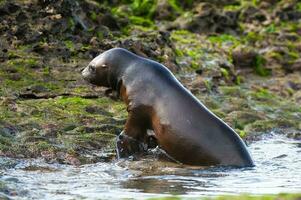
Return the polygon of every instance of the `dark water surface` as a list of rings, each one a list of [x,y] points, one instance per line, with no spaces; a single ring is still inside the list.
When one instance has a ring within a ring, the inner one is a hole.
[[[141,199],[152,197],[158,197],[167,196],[173,194],[180,195],[184,197],[211,196],[226,194],[238,194],[242,193],[259,194],[277,194],[281,192],[292,193],[297,192],[301,193],[301,141],[290,139],[282,136],[272,134],[264,139],[250,144],[249,148],[257,166],[253,168],[238,169],[216,168],[203,169],[194,167],[185,167],[173,163],[161,162],[151,159],[147,159],[139,161],[121,161],[114,163],[100,163],[80,166],[76,167],[67,165],[51,164],[47,164],[40,160],[13,160],[6,158],[0,157],[0,199],[7,197],[14,199],[114,199],[130,197]]]

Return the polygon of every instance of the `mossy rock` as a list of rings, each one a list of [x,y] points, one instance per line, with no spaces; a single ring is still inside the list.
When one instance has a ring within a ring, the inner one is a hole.
[[[254,122],[264,120],[264,116],[261,115],[261,113],[249,111],[235,111],[228,113],[225,119],[228,123],[232,124],[233,128],[243,130],[245,126]]]

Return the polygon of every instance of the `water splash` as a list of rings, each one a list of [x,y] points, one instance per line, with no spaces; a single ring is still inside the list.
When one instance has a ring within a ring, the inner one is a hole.
[[[301,192],[301,141],[289,139],[283,136],[278,135],[274,135],[253,143],[248,147],[255,161],[256,167],[240,169],[185,167],[174,163],[162,162],[151,159],[146,159],[138,161],[124,161],[113,163],[101,163],[85,165],[78,167],[56,164],[49,164],[45,163],[41,160],[12,160],[5,158],[0,158],[0,182],[4,183],[6,189],[0,189],[0,196],[7,197],[14,199],[77,199],[81,198],[96,199],[104,199],[134,197],[140,199],[169,195],[174,194],[186,197],[209,196],[246,193],[255,194],[277,194],[281,192]]]

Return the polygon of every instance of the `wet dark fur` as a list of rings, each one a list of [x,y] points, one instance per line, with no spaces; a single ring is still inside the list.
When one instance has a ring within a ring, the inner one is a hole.
[[[185,164],[198,165],[249,166],[253,166],[253,162],[249,153],[244,143],[234,130],[211,112],[181,84],[167,68],[161,64],[138,56],[124,49],[115,48],[105,52],[95,58],[83,72],[83,77],[91,83],[101,86],[108,87],[118,92],[119,96],[127,104],[128,118],[124,130],[118,140],[118,152],[120,157],[125,157],[148,148],[149,141],[147,130],[152,130],[159,146],[173,158]],[[91,70],[91,67],[96,68]]]

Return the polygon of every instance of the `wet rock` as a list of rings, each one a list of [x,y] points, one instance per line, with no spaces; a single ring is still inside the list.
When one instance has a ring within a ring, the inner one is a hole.
[[[236,0],[197,0],[193,1],[179,1],[179,5],[182,7],[187,9],[188,8],[190,9],[197,5],[201,3],[206,2],[210,3],[218,7],[220,7],[228,5],[239,5],[240,3],[240,1]]]
[[[115,30],[119,30],[120,28],[117,21],[114,16],[108,13],[107,13],[103,15],[102,15],[99,20],[99,22],[100,24],[105,26],[109,28],[109,29],[114,31]]]
[[[287,154],[281,154],[281,155],[271,158],[274,159],[280,159],[284,158],[288,156]]]
[[[296,82],[292,80],[290,80],[287,82],[287,86],[293,90],[301,90],[301,83],[300,82]]]
[[[278,6],[275,10],[275,17],[277,17],[281,20],[286,21],[296,21],[300,19],[301,19],[301,11],[296,9],[297,3],[296,1],[282,1],[282,2],[278,4]]]
[[[9,15],[14,13],[21,9],[21,7],[15,3],[13,2],[6,1],[6,3],[1,4],[0,11],[0,17],[4,15]]]
[[[107,149],[104,151],[94,151],[90,154],[88,154],[84,155],[85,163],[89,163],[106,162],[112,162],[115,158],[116,160],[116,154],[114,149]]]
[[[107,116],[112,114],[102,108],[98,106],[87,106],[85,109],[85,111],[91,114],[94,114],[105,115]]]
[[[156,11],[155,9],[154,18],[157,20],[172,20],[176,18],[179,14],[178,10],[177,10],[172,6],[168,0],[162,0],[157,2]]]
[[[263,22],[267,20],[267,16],[266,15],[263,11],[263,10],[257,8],[253,6],[248,6],[248,7],[243,9],[240,16],[241,20],[245,22],[250,23],[254,21]]]
[[[2,126],[0,123],[0,135],[6,137],[12,137],[16,135],[18,131],[15,127],[11,126]]]
[[[50,46],[46,43],[42,43],[42,44],[40,43],[36,43],[38,44],[34,44],[32,47],[32,51],[38,53],[43,54],[41,53],[48,52],[50,48]]]
[[[296,60],[291,66],[290,69],[293,71],[301,71],[301,59]]]
[[[26,122],[21,122],[17,125],[19,125],[20,132],[21,131],[25,130],[32,131],[40,130],[41,128],[40,124],[39,124],[36,122],[28,122],[24,121]],[[21,137],[22,133],[20,133],[19,135],[18,133],[18,137],[20,135]]]
[[[81,164],[80,160],[74,156],[69,154],[68,153],[65,157],[65,162],[68,164],[78,166]]]
[[[63,129],[63,131],[68,132],[69,132],[77,128],[78,125],[76,124],[67,124],[69,125],[65,125]]]
[[[0,199],[6,200],[10,200],[9,196],[8,198],[7,195],[10,196],[16,196],[16,194],[13,194],[17,191],[14,191],[8,188],[4,183],[0,182]]]
[[[50,124],[52,123],[48,124],[45,124],[41,126],[42,128],[41,132],[40,130],[40,134],[41,136],[52,137],[56,137],[59,131],[59,129],[58,125],[54,124]]]
[[[277,3],[279,1],[273,0],[264,0],[260,2],[259,3],[258,8],[263,9],[268,9]]]
[[[259,54],[254,50],[247,47],[237,47],[232,51],[232,55],[233,63],[236,68],[245,68],[254,67],[256,64],[257,58]]]
[[[162,63],[168,67],[171,71],[175,72],[179,70],[179,68],[175,59],[175,54],[173,50],[171,49],[173,48],[171,44],[170,37],[169,33],[162,31],[158,32],[154,32],[146,34],[145,33],[137,35],[137,36],[130,39],[126,39],[121,41],[120,42],[117,46],[119,46],[127,49],[143,57],[151,58],[152,59]],[[112,45],[115,46],[117,45]]]
[[[75,156],[64,152],[57,152],[56,155],[55,155],[58,162],[64,164],[68,164],[77,166],[81,164],[80,160]]]
[[[22,11],[20,11],[16,17],[16,20],[19,22],[25,22],[23,21],[28,20],[29,16],[28,18],[28,14]]]
[[[289,33],[281,32],[278,37],[277,39],[279,39],[281,41],[289,40],[292,41],[297,42],[299,38],[299,36],[295,33]]]
[[[249,112],[243,111],[234,111],[229,113],[228,113],[225,119],[225,120],[231,124],[234,128],[243,129],[245,125],[252,123],[258,120],[264,120],[264,116],[263,116],[258,113],[247,111]]]
[[[184,15],[179,17],[170,28],[172,29],[178,27],[182,29],[186,29],[192,32],[197,33],[228,33],[232,34],[240,30],[237,22],[238,17],[238,13],[235,11],[229,11],[224,13],[211,4],[207,3],[199,3],[195,8],[191,14]]]
[[[48,34],[60,34],[66,32],[68,29],[69,28],[67,19],[62,17],[60,14],[58,14],[54,15],[48,16],[42,19],[41,19],[39,23],[42,24],[40,31],[44,33],[42,34],[47,37],[48,37]]]
[[[113,124],[103,124],[99,126],[90,126],[84,127],[84,132],[86,133],[103,132],[110,133],[114,133],[115,135],[119,134],[122,130],[115,125]]]
[[[40,93],[44,93],[49,91],[45,86],[41,85],[32,85],[34,86],[29,86],[31,87],[26,88],[26,92],[31,92],[36,94]]]
[[[139,41],[135,41],[132,39],[127,39],[123,41],[121,45],[122,47],[128,49],[136,54],[137,54],[143,57],[147,57],[147,53],[148,55],[152,55],[154,56],[156,54],[154,50],[153,50],[149,47],[143,45],[142,41],[138,40]]]
[[[296,132],[291,132],[287,134],[288,137],[293,139],[300,140],[301,140],[301,132],[294,131]]]
[[[42,151],[41,154],[42,159],[43,158],[48,162],[55,160],[55,153],[50,151]]]
[[[295,91],[293,94],[293,98],[296,103],[301,104],[301,91]]]
[[[14,168],[18,163],[18,161],[16,160],[3,157],[0,157],[0,168],[1,170],[6,169]],[[1,186],[1,181],[0,184]]]
[[[10,74],[8,77],[9,79],[14,81],[18,81],[22,79],[22,75],[18,73],[13,73],[15,74]]]
[[[208,91],[209,87],[208,89],[208,83],[207,79],[206,79],[201,76],[199,76],[193,79],[194,80],[189,80],[187,81],[183,79],[181,81],[192,93],[203,92],[204,92]]]
[[[13,73],[11,74],[16,73],[18,72],[18,69],[14,67],[6,67],[2,69],[8,73]]]

